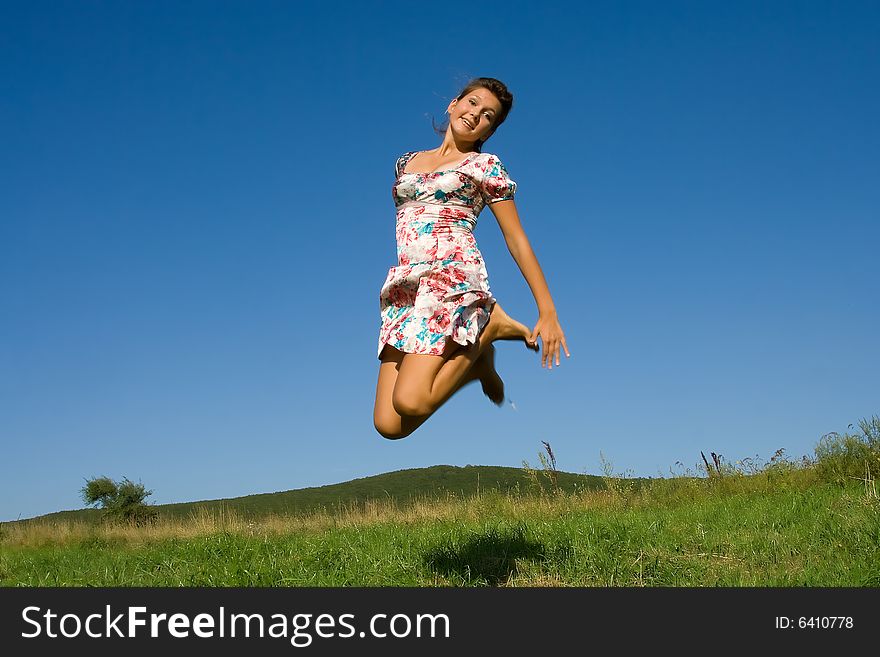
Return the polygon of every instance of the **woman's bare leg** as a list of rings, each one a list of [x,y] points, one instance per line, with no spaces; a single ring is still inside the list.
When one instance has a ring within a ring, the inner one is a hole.
[[[397,439],[408,436],[429,418],[433,412],[421,416],[401,415],[395,409],[393,403],[393,394],[401,363],[406,354],[387,345],[382,353],[382,358],[378,378],[374,411],[374,424],[377,431],[386,438]],[[460,382],[452,394],[470,382],[489,375],[485,374],[479,358],[477,363]],[[484,393],[487,388],[484,383]]]
[[[459,389],[471,381],[480,379],[485,393],[497,406],[503,403],[503,383],[494,368],[494,353],[490,351],[483,357],[494,340],[522,340],[531,350],[538,351],[538,344],[528,342],[531,332],[525,325],[510,318],[496,302],[488,322],[475,343],[464,347],[449,339],[441,356],[406,354],[388,346],[383,351],[383,360],[380,369],[374,412],[374,423],[379,433],[388,438],[403,438],[414,431]]]
[[[528,343],[531,332],[525,325],[511,318],[496,301],[491,314],[489,323],[485,326],[476,343],[463,352],[458,350],[443,365],[433,380],[427,402],[435,409],[443,404],[452,395],[446,391],[457,389],[457,381],[472,367],[477,368],[475,378],[480,378],[484,393],[497,405],[503,404],[503,382],[494,367],[494,348],[491,343],[496,340],[523,340],[527,347],[537,353],[539,349],[537,343]],[[425,398],[423,389],[423,403]]]
[[[481,385],[484,395],[497,406],[501,406],[504,401],[504,383],[496,370],[494,361],[495,357],[495,348],[493,344],[489,344],[470,371],[471,374],[476,373],[474,376],[480,380]]]
[[[451,346],[450,353],[439,356],[416,354],[406,354],[402,360],[392,396],[393,408],[402,416],[422,417],[431,414],[451,396],[479,358],[481,351],[488,343],[484,333],[476,343],[463,347],[450,340],[447,344]]]
[[[525,325],[512,319],[495,303],[489,321],[474,343],[465,348],[453,349],[449,356],[436,356],[407,353],[402,360],[394,390],[392,400],[395,410],[402,415],[421,416],[431,414],[440,406],[459,388],[469,371],[494,340],[521,340],[537,352],[537,344],[527,342],[531,332]],[[447,349],[452,341],[448,340]]]

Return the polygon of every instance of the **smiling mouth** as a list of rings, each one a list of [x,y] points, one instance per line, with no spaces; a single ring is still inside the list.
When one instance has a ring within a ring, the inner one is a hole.
[[[469,128],[473,129],[473,127],[466,119],[462,118],[462,122],[464,122]]]

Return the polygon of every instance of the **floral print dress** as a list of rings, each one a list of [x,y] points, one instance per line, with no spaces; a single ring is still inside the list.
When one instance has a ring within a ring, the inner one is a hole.
[[[379,295],[381,323],[378,344],[379,359],[386,343],[405,353],[441,355],[449,338],[464,346],[474,342],[488,321],[495,299],[490,292],[487,271],[473,234],[478,216],[486,204],[515,198],[516,185],[497,156],[490,153],[472,153],[454,168],[426,173],[404,173],[405,164],[419,151],[409,151],[397,159],[392,195],[397,210],[396,233],[398,265],[390,268]]]

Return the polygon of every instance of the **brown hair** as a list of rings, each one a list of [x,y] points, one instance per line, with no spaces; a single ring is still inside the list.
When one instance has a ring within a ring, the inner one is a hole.
[[[479,88],[485,88],[496,96],[500,102],[501,106],[501,111],[497,114],[490,137],[505,120],[511,109],[513,104],[513,97],[505,84],[498,79],[486,77],[480,77],[470,80],[457,97],[459,102],[469,93]],[[442,126],[438,127],[434,122],[432,116],[432,125],[435,131],[441,135],[445,135],[449,125],[448,121]],[[475,145],[477,152],[481,152],[482,145],[486,141],[476,140]]]

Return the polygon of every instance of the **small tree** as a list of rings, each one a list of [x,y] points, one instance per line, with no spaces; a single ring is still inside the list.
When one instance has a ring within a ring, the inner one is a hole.
[[[125,478],[119,484],[106,476],[86,480],[86,485],[81,489],[82,499],[88,505],[100,506],[103,510],[103,519],[134,523],[138,526],[154,522],[158,516],[158,512],[143,502],[153,491],[147,491],[141,483],[136,484]]]

